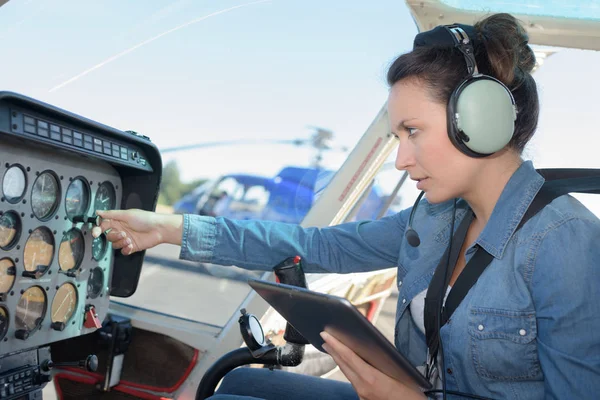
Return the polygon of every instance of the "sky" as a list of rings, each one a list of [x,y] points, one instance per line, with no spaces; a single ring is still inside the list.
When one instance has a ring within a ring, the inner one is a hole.
[[[417,29],[403,1],[311,0],[232,1],[226,0],[127,1],[117,0],[12,0],[0,8],[0,51],[3,56],[0,89],[19,92],[121,130],[134,130],[149,136],[159,149],[205,142],[229,140],[233,145],[165,154],[162,162],[178,161],[184,182],[234,172],[274,175],[283,165],[308,165],[314,153],[307,148],[278,145],[236,145],[237,140],[307,139],[312,133],[310,126],[320,126],[335,132],[334,145],[353,147],[384,104],[388,90],[385,83],[385,70],[397,55],[410,50]],[[540,93],[542,109],[538,131],[525,155],[539,167],[599,167],[599,103],[600,81],[595,78],[600,59],[599,52],[559,49],[535,74]],[[327,153],[324,162],[326,167],[338,168],[348,153],[333,151]]]

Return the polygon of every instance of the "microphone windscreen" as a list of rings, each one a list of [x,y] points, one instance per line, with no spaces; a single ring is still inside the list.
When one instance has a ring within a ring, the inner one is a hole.
[[[411,228],[408,228],[405,233],[405,236],[409,244],[413,247],[418,247],[420,244],[420,240],[419,236],[415,230]]]

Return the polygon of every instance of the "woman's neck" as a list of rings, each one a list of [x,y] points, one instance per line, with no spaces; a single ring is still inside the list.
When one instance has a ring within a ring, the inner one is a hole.
[[[474,223],[482,229],[487,223],[491,216],[496,204],[506,185],[514,173],[522,163],[520,156],[512,151],[507,151],[486,160],[482,160],[480,172],[474,182],[470,190],[462,196],[468,203],[475,215],[476,219]]]

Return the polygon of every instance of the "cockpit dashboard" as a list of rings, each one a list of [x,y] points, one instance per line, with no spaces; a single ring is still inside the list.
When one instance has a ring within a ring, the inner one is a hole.
[[[94,239],[90,231],[97,222],[96,210],[132,208],[155,210],[162,169],[160,154],[148,138],[131,131],[124,132],[98,123],[58,108],[12,92],[0,92],[0,358],[9,354],[14,362],[15,355],[24,350],[38,349],[51,343],[87,334],[101,327],[108,310],[110,296],[128,297],[136,291],[144,253],[126,257],[113,250],[104,235]],[[2,374],[7,370],[0,364],[0,398],[3,398]]]

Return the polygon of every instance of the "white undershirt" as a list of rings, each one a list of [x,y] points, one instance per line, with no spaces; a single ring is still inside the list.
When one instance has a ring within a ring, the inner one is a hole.
[[[414,297],[409,305],[411,314],[414,321],[417,326],[425,336],[424,315],[424,303],[427,291],[427,288]],[[434,385],[436,389],[442,389],[442,382],[440,378],[438,378]],[[452,286],[448,286],[444,298],[444,304],[445,302]],[[424,367],[417,367],[421,372],[421,373],[425,374],[425,370]],[[438,352],[438,367],[441,363],[440,355]]]
[[[414,297],[409,305],[411,314],[414,321],[423,334],[425,334],[424,317],[424,304],[427,288]],[[448,286],[444,299],[444,304],[451,289],[451,286]]]

